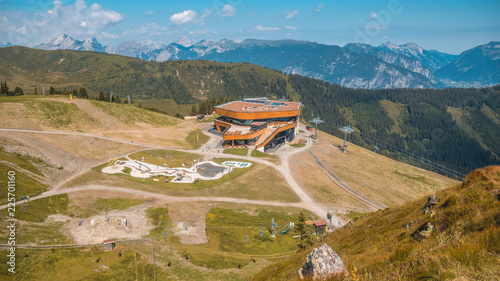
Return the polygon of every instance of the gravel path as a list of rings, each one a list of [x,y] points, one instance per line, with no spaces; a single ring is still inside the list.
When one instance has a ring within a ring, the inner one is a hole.
[[[287,203],[268,201],[221,197],[178,197],[132,189],[99,185],[87,185],[63,189],[55,188],[40,195],[29,199],[34,200],[58,194],[67,193],[85,190],[103,190],[124,192],[134,194],[154,197],[165,200],[169,202],[196,201],[215,201],[272,206],[297,207],[306,209],[317,215],[322,219],[326,220],[326,208],[316,201],[300,187],[294,179],[290,171],[289,164],[289,159],[291,155],[307,150],[313,145],[311,138],[307,138],[306,146],[299,148],[293,148],[286,145],[280,149],[279,156],[282,164],[278,165],[269,161],[255,157],[233,155],[229,154],[222,154],[222,148],[220,148],[220,142],[209,130],[211,126],[208,123],[203,132],[210,137],[209,141],[199,149],[193,150],[182,149],[145,144],[121,140],[87,133],[69,132],[44,131],[17,129],[0,129],[0,131],[28,133],[75,135],[102,139],[134,145],[141,147],[143,149],[164,149],[180,151],[187,151],[204,155],[205,159],[220,158],[218,157],[243,159],[254,162],[260,163],[275,168],[284,178],[293,191],[301,198],[301,202],[295,203]],[[65,180],[63,183],[59,183],[57,187],[61,186],[65,183],[79,176],[79,173]],[[345,223],[341,218],[333,215],[333,222],[338,221]],[[0,209],[8,207],[4,205]]]

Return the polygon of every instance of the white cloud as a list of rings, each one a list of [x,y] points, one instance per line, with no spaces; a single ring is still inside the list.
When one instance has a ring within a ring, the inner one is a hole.
[[[150,15],[154,13],[154,11],[150,10],[145,12],[144,11],[144,15]]]
[[[183,11],[183,12],[175,14],[170,17],[170,21],[175,24],[179,25],[183,25],[187,24],[196,23],[197,21],[197,14],[195,11],[189,10],[188,10]]]
[[[290,19],[294,18],[298,13],[299,15],[299,10],[296,10],[292,11],[288,11],[284,12],[285,16],[286,19]]]
[[[280,31],[280,28],[276,27],[265,27],[261,25],[258,25],[254,27],[255,28],[250,31],[268,32],[273,32]]]
[[[293,31],[297,30],[297,27],[293,26],[288,26],[287,24],[286,29],[289,30],[293,30]]]
[[[24,44],[36,43],[42,40],[52,39],[64,33],[74,37],[93,36],[97,36],[104,30],[112,26],[119,24],[125,17],[118,12],[110,10],[96,3],[88,7],[85,0],[76,0],[73,4],[67,5],[63,5],[61,1],[55,0],[51,9],[46,12],[38,12],[33,15],[29,15],[22,11],[6,14],[7,20],[2,19],[0,23],[0,37],[6,38],[17,43]],[[9,16],[16,20],[8,20]]]
[[[322,3],[320,4],[319,4],[317,8],[313,9],[309,15],[310,16],[312,16],[319,13],[324,6],[326,4]]]
[[[368,20],[370,20],[374,19],[378,17],[378,16],[379,15],[374,12],[370,12],[370,17],[369,15]]]
[[[222,17],[233,17],[237,14],[236,13],[237,8],[231,5],[227,4],[222,8],[223,13]]]

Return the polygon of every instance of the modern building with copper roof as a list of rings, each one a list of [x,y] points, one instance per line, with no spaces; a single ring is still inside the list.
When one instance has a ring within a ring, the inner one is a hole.
[[[226,146],[255,146],[260,151],[264,151],[269,148],[273,148],[282,143],[288,142],[293,140],[298,131],[299,118],[301,106],[300,102],[278,101],[273,101],[266,98],[249,98],[238,101],[235,101],[215,106],[214,110],[220,116],[214,120],[214,124],[217,130],[223,133],[223,138],[225,142]]]

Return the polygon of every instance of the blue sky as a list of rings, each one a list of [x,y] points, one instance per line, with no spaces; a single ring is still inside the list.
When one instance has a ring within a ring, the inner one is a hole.
[[[55,38],[63,33],[80,40],[95,36],[102,44],[114,46],[123,41],[135,40],[139,42],[147,40],[169,43],[184,35],[194,42],[204,39],[240,39],[253,38],[270,40],[288,38],[342,46],[347,43],[360,42],[376,46],[388,41],[398,44],[414,42],[427,49],[436,49],[443,52],[457,54],[472,47],[492,41],[500,41],[500,0],[455,1],[443,0],[382,0],[295,1],[229,0],[201,1],[156,1],[76,0],[0,0],[0,42],[27,45]]]

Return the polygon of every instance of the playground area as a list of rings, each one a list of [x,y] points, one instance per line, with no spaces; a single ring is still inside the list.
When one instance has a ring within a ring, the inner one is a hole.
[[[109,174],[124,173],[130,171],[130,175],[137,178],[147,178],[159,176],[174,177],[170,182],[178,183],[194,183],[197,179],[204,180],[215,180],[232,171],[233,167],[242,168],[250,166],[252,163],[237,163],[241,165],[227,164],[218,164],[211,161],[206,161],[200,162],[198,158],[194,163],[191,163],[191,168],[187,163],[183,163],[183,167],[169,167],[165,162],[162,166],[152,164],[142,161],[135,160],[125,157],[126,160],[111,159],[107,167],[103,168],[101,172]],[[164,182],[169,182],[167,178]],[[154,180],[160,181],[155,178]],[[125,168],[129,168],[126,171]]]

